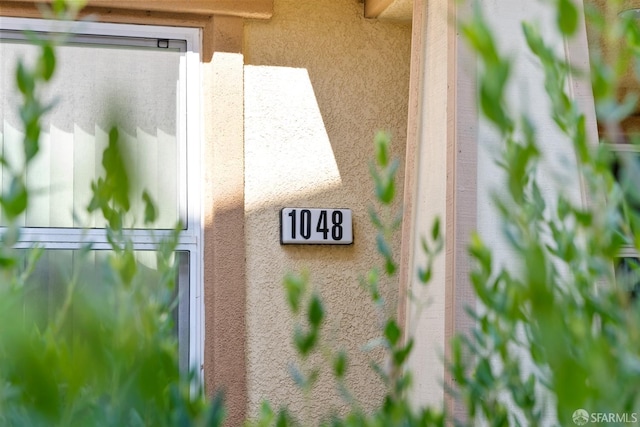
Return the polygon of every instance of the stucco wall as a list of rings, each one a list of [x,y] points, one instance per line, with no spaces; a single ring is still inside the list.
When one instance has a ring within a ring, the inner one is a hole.
[[[368,221],[367,209],[374,196],[367,166],[373,155],[373,137],[377,129],[388,129],[393,137],[394,156],[403,159],[405,146],[411,34],[410,25],[363,19],[363,6],[355,0],[275,0],[273,18],[266,22],[248,21],[245,25],[245,180],[247,297],[246,302],[247,336],[247,381],[249,414],[255,415],[262,400],[268,397],[276,406],[289,402],[293,408],[307,407],[306,413],[319,414],[321,408],[339,407],[340,402],[332,382],[325,376],[312,396],[305,400],[288,374],[287,365],[296,359],[291,344],[292,327],[282,285],[285,272],[308,269],[315,286],[325,300],[330,319],[324,332],[337,346],[347,348],[351,356],[348,380],[364,407],[375,405],[381,397],[381,383],[368,367],[368,357],[360,348],[376,334],[376,317],[365,291],[359,286],[358,278],[371,267],[380,264],[375,252],[375,231]],[[286,207],[336,207],[353,209],[354,245],[345,247],[279,246],[279,209]],[[387,294],[395,306],[397,282],[385,284]],[[399,235],[393,247],[399,253]],[[402,170],[398,178],[402,184]]]

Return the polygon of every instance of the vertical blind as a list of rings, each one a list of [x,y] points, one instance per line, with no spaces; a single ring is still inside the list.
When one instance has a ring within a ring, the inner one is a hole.
[[[108,144],[109,131],[115,126],[120,136],[119,143],[129,175],[131,210],[124,219],[125,227],[136,229],[173,229],[179,220],[186,224],[187,199],[186,96],[186,41],[92,35],[73,35],[56,48],[57,67],[54,76],[39,96],[54,106],[43,118],[39,152],[25,171],[30,200],[26,211],[17,222],[40,237],[37,242],[45,250],[30,278],[30,298],[36,298],[51,309],[59,304],[72,274],[79,273],[79,285],[98,286],[106,281],[100,276],[109,254],[103,240],[101,248],[82,252],[73,241],[62,244],[47,242],[51,232],[77,235],[64,230],[83,228],[102,228],[106,223],[99,212],[88,213],[87,208],[92,197],[91,182],[103,176],[102,155]],[[39,50],[18,31],[0,29],[0,152],[12,170],[20,171],[24,164],[23,140],[24,132],[19,115],[20,95],[16,86],[15,72],[18,60],[33,64]],[[187,372],[190,361],[191,284],[196,280],[193,268],[195,258],[189,250],[181,249],[175,254],[178,262],[176,294],[181,297],[174,311],[174,325],[179,344],[181,371]],[[152,287],[158,276],[154,246],[146,244],[146,249],[134,252],[139,268]],[[152,226],[144,224],[143,190],[148,192],[157,205],[158,219]],[[0,164],[0,187],[7,190],[12,172]],[[49,313],[38,313],[48,322]],[[0,227],[8,220],[0,216]],[[31,308],[25,301],[25,311]]]
[[[124,154],[131,185],[131,211],[125,219],[125,227],[144,228],[144,207],[141,197],[145,189],[158,206],[159,220],[151,227],[163,229],[173,228],[184,210],[185,198],[181,189],[185,173],[184,154],[179,145],[179,74],[184,56],[179,48],[157,48],[157,40],[151,40],[148,46],[125,47],[109,44],[68,43],[57,48],[57,69],[43,96],[55,106],[44,118],[39,154],[25,171],[31,198],[27,213],[18,219],[18,224],[27,227],[101,227],[105,224],[98,214],[88,214],[86,209],[91,199],[90,183],[103,175],[102,154],[108,143],[108,132],[113,127],[118,127],[121,147]],[[23,41],[1,37],[0,42],[0,83],[2,102],[0,109],[0,147],[5,158],[15,171],[25,162],[22,147],[23,132],[18,110],[20,99],[15,83],[15,65],[20,57],[29,64],[37,54],[36,47]],[[5,189],[9,181],[9,172],[4,166],[0,178]],[[5,225],[5,218],[0,218],[0,224]]]

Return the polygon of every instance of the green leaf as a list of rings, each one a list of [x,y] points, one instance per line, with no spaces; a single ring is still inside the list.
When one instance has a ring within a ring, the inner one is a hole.
[[[0,268],[5,269],[11,268],[15,266],[17,262],[17,257],[14,252],[1,248],[0,249]]]
[[[558,27],[564,35],[569,36],[574,34],[577,29],[578,23],[578,13],[577,9],[571,0],[559,0],[557,5],[558,9],[558,13],[557,18]]]
[[[385,269],[388,275],[394,274],[396,267],[395,263],[393,260],[391,250],[386,241],[384,237],[380,232],[376,237],[377,248],[379,253],[385,258]]]
[[[480,12],[480,8],[476,8],[474,16],[471,22],[461,25],[461,30],[463,35],[475,51],[488,63],[496,63],[500,60],[492,32],[489,28]]]
[[[109,131],[109,142],[108,147],[103,151],[102,164],[106,173],[105,181],[108,198],[113,201],[115,205],[126,212],[130,209],[129,194],[130,189],[128,175],[124,160],[119,143],[119,132],[115,126]]]
[[[405,362],[410,354],[412,350],[413,344],[414,343],[413,339],[409,339],[409,340],[405,346],[393,352],[393,361],[395,366],[402,366]]]
[[[333,365],[334,375],[339,379],[343,378],[346,372],[347,364],[347,355],[344,351],[340,351],[334,358]]]
[[[476,368],[475,374],[475,378],[478,383],[483,387],[488,388],[486,389],[491,389],[493,384],[493,374],[489,363],[486,358],[483,358],[478,364]]]
[[[393,179],[389,179],[387,180],[381,180],[376,183],[376,193],[378,200],[382,203],[387,205],[390,204],[395,196],[395,183]]]
[[[317,295],[313,295],[310,301],[308,311],[308,319],[310,324],[315,328],[319,327],[323,320],[324,316],[324,309],[322,303],[320,299]]]
[[[477,233],[473,233],[471,237],[471,242],[469,246],[469,251],[470,255],[476,259],[480,264],[483,271],[490,272],[492,264],[492,254],[490,250],[485,246],[481,238]]]
[[[376,160],[378,164],[382,167],[387,167],[389,160],[389,143],[390,139],[388,134],[381,131],[376,134],[374,141],[376,150]]]
[[[532,202],[541,217],[544,212],[546,205],[544,198],[537,184],[534,183],[531,188],[532,194],[531,193],[532,199]]]
[[[387,258],[385,262],[385,269],[386,273],[390,276],[394,275],[397,269],[397,265],[391,258]]]
[[[144,213],[145,211],[144,223],[149,224],[154,223],[157,218],[157,209],[149,193],[145,190],[142,195],[142,198],[144,202],[145,206]]]
[[[285,289],[287,297],[287,300],[292,311],[295,314],[299,313],[301,298],[305,291],[307,286],[307,281],[305,276],[301,276],[292,274],[286,274],[284,281]]]
[[[466,377],[465,372],[466,368],[465,361],[462,355],[463,354],[462,347],[462,338],[459,336],[454,336],[451,342],[451,351],[453,355],[451,365],[451,372],[453,377],[457,384],[461,386],[466,385]]]
[[[317,342],[318,337],[317,333],[317,329],[313,329],[308,333],[304,333],[301,328],[297,327],[294,332],[294,344],[296,348],[302,357],[306,357],[314,348]]]
[[[67,8],[67,1],[65,0],[53,0],[52,4],[52,8],[54,12],[58,15],[59,15],[65,12]]]
[[[389,205],[394,200],[396,187],[395,184],[395,177],[399,164],[398,159],[394,159],[390,164],[387,169],[380,173],[370,164],[370,171],[374,181],[376,197],[382,204]]]
[[[281,408],[279,412],[276,421],[275,426],[278,427],[286,427],[291,426],[294,424],[288,412],[285,408]]]
[[[13,176],[12,180],[8,191],[3,194],[0,200],[5,213],[9,220],[13,220],[19,215],[23,213],[26,209],[28,200],[28,195],[27,190],[23,181],[20,177]]]
[[[268,401],[263,401],[261,407],[259,420],[261,421],[259,425],[262,426],[269,426],[275,415]]]
[[[436,217],[433,224],[431,232],[432,238],[433,241],[437,240],[440,236],[440,218]]]
[[[39,122],[39,117],[35,117],[34,120],[30,121],[26,124],[26,131],[23,145],[24,149],[26,162],[31,161],[39,151],[39,141],[40,137],[41,129]]]
[[[45,44],[42,48],[41,55],[39,59],[39,70],[40,74],[45,81],[49,81],[53,75],[55,69],[56,63],[56,59],[53,47],[49,44]]]
[[[113,271],[117,272],[122,283],[128,287],[132,282],[138,270],[138,267],[135,259],[134,252],[130,244],[126,248],[119,253],[116,253],[111,257],[110,262]]]
[[[368,210],[369,217],[371,222],[374,226],[375,228],[379,230],[383,228],[383,225],[381,220],[378,214],[375,209],[371,206],[370,206]]]
[[[586,119],[584,114],[581,114],[576,125],[576,134],[574,140],[574,145],[577,149],[578,157],[582,163],[586,163],[589,159],[589,150],[586,127]]]
[[[22,94],[29,97],[33,94],[35,86],[35,82],[32,75],[28,71],[25,67],[21,60],[18,64],[16,74],[16,81],[19,89]]]
[[[367,274],[366,280],[363,280],[363,284],[368,290],[374,303],[381,303],[381,296],[378,285],[379,281],[379,273],[377,269],[371,269]]]
[[[391,346],[395,346],[398,342],[401,336],[401,331],[397,324],[397,322],[393,319],[388,320],[384,330],[384,336],[389,342]]]
[[[431,266],[426,267],[428,268],[422,269],[424,268],[419,268],[418,273],[420,282],[423,284],[428,284],[432,277],[432,270]]]

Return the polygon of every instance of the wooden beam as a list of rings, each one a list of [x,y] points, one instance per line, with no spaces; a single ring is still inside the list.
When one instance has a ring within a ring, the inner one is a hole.
[[[136,1],[126,0],[89,0],[87,6],[94,7],[124,9],[134,11],[164,12],[171,13],[207,15],[220,15],[233,16],[256,19],[270,19],[273,14],[273,0],[140,0]],[[15,0],[4,0],[0,5],[0,13],[2,13],[2,3],[50,3],[52,0],[37,0],[33,1]]]

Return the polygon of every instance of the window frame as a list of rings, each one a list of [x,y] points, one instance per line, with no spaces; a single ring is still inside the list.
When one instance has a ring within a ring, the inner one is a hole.
[[[189,252],[189,339],[188,360],[189,368],[197,372],[201,384],[203,379],[204,349],[204,303],[203,268],[204,264],[202,210],[202,166],[202,109],[200,61],[202,45],[202,29],[190,27],[175,27],[152,25],[107,23],[83,21],[65,22],[41,19],[4,17],[0,15],[0,31],[64,32],[85,35],[89,37],[104,37],[130,39],[173,39],[186,41],[186,50],[180,64],[180,77],[185,80],[184,91],[179,94],[177,108],[180,116],[176,138],[186,172],[179,175],[179,195],[185,199],[180,202],[180,216],[186,225],[180,234],[176,250]],[[88,242],[92,242],[92,247],[97,250],[110,249],[104,229],[61,228],[55,227],[24,227],[16,248],[28,248],[36,244],[46,249],[79,249]],[[157,240],[171,235],[171,230],[154,229],[150,230],[133,229],[123,232],[132,241],[134,250],[153,250],[157,248]]]

